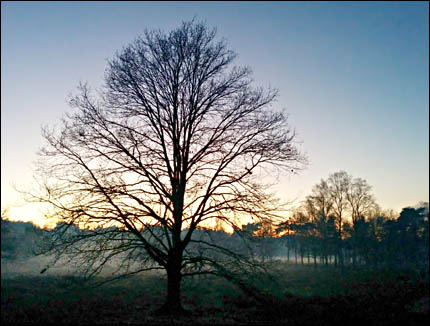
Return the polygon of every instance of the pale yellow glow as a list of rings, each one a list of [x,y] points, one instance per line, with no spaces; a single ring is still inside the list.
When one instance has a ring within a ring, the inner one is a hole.
[[[38,203],[31,203],[18,206],[8,206],[7,218],[10,220],[15,221],[30,222],[36,225],[36,226],[50,228],[54,227],[57,222],[51,219],[49,220],[44,217],[44,213],[48,208],[46,204]]]

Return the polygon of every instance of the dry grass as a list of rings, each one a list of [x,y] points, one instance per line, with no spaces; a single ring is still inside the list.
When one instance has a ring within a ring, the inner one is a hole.
[[[389,325],[395,322],[400,322],[420,324],[428,319],[428,306],[429,286],[428,279],[420,279],[419,275],[409,274],[378,273],[367,271],[341,271],[330,268],[321,268],[314,270],[312,266],[297,266],[285,264],[274,266],[272,278],[258,274],[251,282],[265,294],[258,300],[248,297],[225,280],[213,277],[186,280],[183,285],[183,305],[191,312],[187,317],[174,318],[157,315],[153,312],[163,304],[166,292],[165,280],[162,275],[154,275],[130,278],[96,288],[84,284],[81,279],[70,276],[16,276],[12,278],[1,278],[1,314],[2,324],[26,323],[31,324],[76,324],[80,325],[95,324],[192,324],[196,325],[223,324],[227,325],[254,324],[316,325],[345,323],[353,320],[368,324]],[[424,302],[424,309],[416,306],[416,302]]]

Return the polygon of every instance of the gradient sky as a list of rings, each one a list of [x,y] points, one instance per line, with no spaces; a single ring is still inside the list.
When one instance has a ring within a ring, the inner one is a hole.
[[[281,178],[276,188],[280,197],[287,200],[299,200],[310,193],[312,186],[335,171],[344,170],[353,176],[366,179],[373,188],[373,192],[381,208],[397,210],[429,199],[429,2],[144,2],[8,2],[1,2],[1,206],[10,208],[11,218],[40,222],[39,207],[20,206],[20,197],[11,186],[32,187],[32,164],[37,157],[36,152],[42,144],[41,126],[58,124],[62,115],[69,110],[66,100],[69,94],[75,92],[78,81],[88,81],[93,87],[101,84],[107,60],[144,30],[158,28],[168,31],[195,17],[218,29],[218,36],[226,38],[230,47],[238,53],[237,64],[251,66],[257,85],[277,87],[281,93],[277,104],[287,109],[291,126],[296,129],[299,146],[308,156],[310,165],[298,175],[287,175]]]

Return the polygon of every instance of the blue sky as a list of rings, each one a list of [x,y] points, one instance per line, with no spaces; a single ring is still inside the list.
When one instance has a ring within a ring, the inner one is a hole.
[[[79,81],[87,81],[94,86],[100,86],[107,60],[147,28],[169,30],[194,17],[217,29],[219,37],[226,38],[230,47],[238,53],[237,65],[249,65],[253,69],[256,85],[277,87],[280,93],[277,104],[288,111],[290,123],[296,130],[300,148],[309,156],[310,165],[298,175],[287,175],[281,178],[276,189],[280,197],[287,200],[302,199],[321,178],[327,178],[330,173],[341,170],[368,180],[381,207],[397,210],[429,199],[429,2],[178,2],[8,2],[1,2],[1,206],[11,206],[11,215],[15,218],[27,219],[38,214],[34,208],[15,207],[20,198],[10,185],[31,186],[32,166],[37,150],[43,143],[40,131],[42,124],[54,125],[69,108],[65,99],[74,92]]]

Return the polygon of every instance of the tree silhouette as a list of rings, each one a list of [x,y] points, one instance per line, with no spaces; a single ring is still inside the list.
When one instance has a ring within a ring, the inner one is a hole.
[[[330,249],[329,220],[330,216],[333,212],[332,208],[333,204],[331,194],[328,187],[327,181],[321,179],[320,183],[315,185],[312,189],[312,193],[307,196],[303,204],[303,209],[310,218],[314,225],[318,236],[320,239],[319,243],[320,247],[320,252],[327,264]],[[314,238],[314,243],[317,241]]]
[[[148,31],[117,53],[114,59],[109,61],[103,88],[95,93],[85,84],[80,84],[79,93],[69,101],[75,112],[64,117],[61,130],[44,128],[42,133],[48,144],[40,153],[38,177],[41,188],[31,194],[33,199],[49,203],[52,208],[48,215],[62,221],[64,228],[73,225],[87,229],[79,233],[54,232],[51,250],[59,257],[67,254],[80,262],[88,275],[97,274],[110,260],[121,260],[121,275],[128,275],[151,269],[164,269],[167,274],[167,299],[163,309],[167,312],[176,313],[181,312],[180,285],[183,277],[203,273],[213,273],[235,281],[241,269],[254,266],[253,262],[220,243],[215,243],[208,237],[192,237],[198,227],[207,227],[217,220],[233,230],[240,230],[244,217],[260,222],[274,220],[280,207],[261,181],[267,168],[284,171],[297,170],[306,161],[294,145],[294,134],[289,127],[283,112],[272,107],[277,95],[277,90],[252,87],[250,68],[232,67],[236,54],[227,48],[225,40],[215,41],[215,30],[210,30],[204,24],[191,21],[170,32]]]
[[[425,207],[421,207],[417,209],[411,207],[407,207],[403,208],[397,221],[397,226],[399,246],[399,253],[403,264],[409,262],[415,265],[419,265],[426,262],[426,255],[428,258],[428,239],[427,242],[427,250],[421,250],[426,248],[425,238],[428,237],[428,211],[425,213]]]
[[[356,266],[357,252],[363,244],[365,240],[365,216],[369,215],[369,213],[376,205],[375,199],[371,193],[371,186],[367,184],[366,180],[359,178],[354,178],[350,183],[346,193],[346,197],[350,207],[352,223],[352,237],[351,241],[352,247],[352,253],[353,265]]]
[[[344,265],[342,242],[342,237],[344,236],[344,232],[343,227],[345,222],[346,214],[348,210],[347,192],[350,184],[351,177],[344,171],[341,171],[330,174],[327,180],[328,186],[329,191],[332,202],[333,216],[334,214],[338,234],[337,245],[337,254],[336,256],[339,260],[340,265]]]
[[[371,234],[372,230],[367,220],[379,210],[371,191],[371,187],[366,180],[359,178],[353,178],[345,170],[330,174],[326,180],[322,180],[312,188],[312,192],[307,196],[290,219],[279,223],[277,232],[283,232],[294,228],[295,236],[287,238],[296,240],[297,247],[303,253],[312,254],[315,266],[317,255],[328,264],[328,260],[334,255],[335,263],[344,264],[344,255],[348,255],[355,267],[358,260],[361,264],[364,260],[368,261],[371,257],[367,255],[369,247],[367,241],[377,243],[381,240],[373,238]]]

